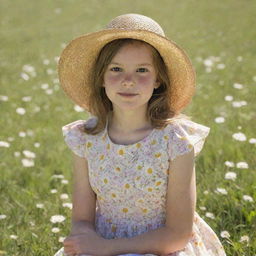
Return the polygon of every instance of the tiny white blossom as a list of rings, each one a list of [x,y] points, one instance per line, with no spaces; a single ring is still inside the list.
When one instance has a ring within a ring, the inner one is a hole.
[[[60,58],[59,56],[55,56],[54,59],[55,62],[58,63]],[[66,46],[62,47],[65,48],[65,47]]]
[[[53,70],[52,69],[48,69],[46,70],[48,75],[49,75],[53,74]]]
[[[7,97],[9,96],[1,95],[0,96],[0,101],[8,101],[9,98]]]
[[[41,108],[39,106],[35,106],[33,111],[36,112],[34,113],[40,112]]]
[[[40,203],[37,203],[36,206],[38,208],[42,208],[40,209],[44,208],[44,204]]]
[[[243,59],[243,57],[242,56],[238,56],[237,59],[237,61],[241,62]]]
[[[49,59],[44,59],[43,62],[44,65],[49,65],[50,61]]]
[[[49,191],[53,194],[57,193],[57,189],[52,189]]]
[[[17,114],[23,115],[27,112],[26,111],[25,109],[20,107],[21,108],[17,108],[16,111]]]
[[[55,233],[61,232],[60,231],[60,229],[56,227],[54,227],[53,229],[52,227],[52,232]]]
[[[250,202],[253,202],[254,201],[252,197],[248,195],[243,195],[243,200]]]
[[[226,162],[224,164],[228,167],[234,167],[235,166],[233,162],[229,161],[225,161]]]
[[[200,206],[199,208],[204,211],[206,210],[206,207],[204,206]]]
[[[232,135],[233,139],[240,141],[246,141],[247,138],[246,137],[244,133],[238,132],[239,133],[235,133]]]
[[[52,178],[60,179],[64,179],[64,176],[61,174],[57,175],[57,174],[53,175],[52,174]]]
[[[68,184],[69,183],[68,180],[63,180],[65,179],[61,180],[61,183],[64,184]]]
[[[29,75],[23,72],[20,74],[22,76],[20,77],[26,81],[30,79]]]
[[[30,221],[29,223],[31,226],[35,226],[35,222],[34,221]]]
[[[63,243],[66,237],[59,237],[58,241],[61,243]]]
[[[41,85],[41,89],[45,89],[44,90],[48,89],[49,85],[46,83],[45,83]]]
[[[34,165],[34,161],[31,159],[23,159],[21,160],[24,167],[33,167]]]
[[[66,193],[62,194],[61,193],[60,198],[63,200],[68,199],[69,198],[68,194],[64,194]]]
[[[8,137],[7,140],[12,142],[13,140],[14,142],[14,138],[12,137]]]
[[[256,138],[250,138],[249,141],[249,143],[254,144],[256,144]]]
[[[63,203],[62,206],[67,208],[72,209],[73,206],[72,203]]]
[[[53,90],[52,89],[48,89],[44,92],[49,95],[53,94]]]
[[[210,73],[212,70],[212,68],[210,67],[206,67],[205,71],[208,73]]]
[[[243,89],[243,85],[238,83],[234,83],[233,86],[235,89]]]
[[[17,235],[10,235],[10,238],[15,240],[19,237]]]
[[[63,222],[66,218],[64,216],[60,215],[53,215],[55,216],[51,216],[50,221],[53,223],[59,223]]]
[[[27,102],[31,101],[32,97],[30,96],[24,96],[23,98],[22,96],[22,101]]]
[[[36,156],[36,154],[35,153],[28,150],[24,150],[22,151],[25,156],[25,157],[30,158],[35,158]]]
[[[26,137],[26,133],[22,131],[20,133],[19,131],[19,136],[22,137]]]
[[[232,101],[233,100],[233,96],[229,95],[228,95],[226,96],[225,97],[225,101]]]
[[[74,108],[75,111],[78,112],[82,112],[85,110],[83,108],[77,105],[75,105]]]
[[[0,220],[5,219],[7,216],[3,214],[0,215]]]
[[[238,162],[236,165],[237,168],[244,169],[248,169],[248,163],[244,162]]]
[[[215,217],[213,213],[207,212],[206,212],[205,216],[212,219],[215,219]]]
[[[223,68],[224,70],[226,66],[224,65],[226,64],[220,63],[218,64],[217,64],[216,68],[222,70]]]
[[[227,172],[225,175],[225,179],[230,180],[236,181],[235,180],[237,176],[237,174],[233,172]]]
[[[34,144],[34,148],[35,146],[36,148],[40,147],[40,143],[39,142],[35,142]]]
[[[220,235],[222,238],[230,238],[230,235],[228,231],[222,231]]]
[[[6,148],[10,147],[10,143],[4,141],[0,141],[0,147],[6,147]]]
[[[214,191],[217,193],[227,195],[228,194],[226,190],[227,189],[222,188],[218,188]]]
[[[242,235],[239,241],[242,242],[247,242],[248,244],[249,240],[249,236],[245,235],[243,237]]]
[[[223,117],[216,117],[215,120],[216,123],[224,123],[225,122],[225,118]]]
[[[206,67],[212,67],[213,65],[213,61],[210,59],[205,59],[203,62]]]
[[[208,192],[207,190],[203,192],[205,195],[209,194],[209,190]]]
[[[15,153],[14,151],[14,156],[17,157],[18,157],[22,154],[21,153],[16,151]]]

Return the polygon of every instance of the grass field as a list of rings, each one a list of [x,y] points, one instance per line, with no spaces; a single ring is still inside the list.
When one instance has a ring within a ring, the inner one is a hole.
[[[101,29],[111,18],[124,13],[138,13],[150,16],[160,23],[169,37],[183,47],[191,58],[197,73],[197,91],[192,103],[184,112],[193,117],[193,121],[209,126],[211,131],[203,150],[196,160],[197,168],[197,211],[213,229],[220,238],[228,255],[250,256],[256,254],[256,212],[255,208],[256,192],[256,136],[255,132],[256,110],[256,49],[255,44],[256,2],[252,0],[241,1],[237,0],[189,0],[185,1],[163,0],[120,1],[116,0],[58,0],[54,1],[0,0],[1,5],[0,90],[0,229],[0,255],[53,255],[62,245],[61,240],[69,234],[72,180],[71,155],[62,137],[61,126],[78,119],[87,119],[87,114],[79,110],[64,94],[60,88],[56,71],[57,62],[64,45],[79,35]],[[53,223],[55,214],[66,217],[64,221]]]

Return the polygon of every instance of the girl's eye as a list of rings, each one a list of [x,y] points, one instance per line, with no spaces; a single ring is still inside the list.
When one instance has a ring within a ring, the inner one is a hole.
[[[143,72],[148,72],[148,69],[144,68],[140,68],[136,70],[138,71],[136,72],[145,73]]]
[[[113,67],[109,70],[116,72],[120,72],[121,70],[121,68],[117,67]]]

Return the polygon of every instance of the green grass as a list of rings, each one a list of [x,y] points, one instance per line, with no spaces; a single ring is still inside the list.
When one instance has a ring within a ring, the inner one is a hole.
[[[192,103],[184,112],[193,117],[194,121],[211,127],[211,131],[203,150],[197,158],[197,211],[213,229],[220,238],[228,255],[256,255],[256,225],[255,221],[256,179],[256,145],[248,143],[250,138],[255,138],[256,101],[256,51],[255,44],[256,32],[254,28],[256,5],[254,1],[225,0],[227,1],[193,0],[182,1],[166,0],[157,1],[79,0],[58,1],[1,0],[0,85],[0,95],[9,96],[8,101],[0,101],[0,141],[10,142],[10,148],[0,147],[0,203],[0,214],[6,215],[6,219],[0,219],[0,255],[52,255],[63,245],[57,240],[69,234],[71,209],[61,206],[63,202],[70,202],[70,198],[65,200],[59,198],[62,193],[71,196],[72,181],[70,152],[64,143],[60,127],[77,119],[86,119],[88,114],[74,111],[74,105],[58,87],[55,58],[60,55],[63,43],[67,43],[77,36],[100,29],[112,18],[123,13],[139,13],[150,16],[160,23],[168,36],[184,48],[191,58],[197,73],[197,91]],[[21,160],[24,156],[22,150],[29,150],[36,154],[35,167],[23,167]],[[20,75],[25,64],[35,67],[36,76],[26,81]],[[219,61],[214,63],[211,73],[206,71],[203,61],[211,56],[220,57]],[[232,95],[235,101],[246,101],[247,105],[240,108],[233,108],[232,103],[224,100],[225,95]],[[248,162],[248,170],[225,166],[225,161],[240,162]],[[63,223],[54,224],[50,222],[51,215],[63,215],[67,218]],[[232,138],[232,133],[243,132],[247,137],[246,141],[237,141]],[[225,180],[225,174],[228,170],[237,173],[236,181]],[[53,174],[63,174],[70,184],[63,184],[60,179],[52,178]],[[40,86],[45,83],[49,84],[49,88],[53,89],[53,94],[49,95]],[[216,188],[225,188],[229,194],[223,195],[215,193]],[[15,113],[18,106],[26,109],[25,116]],[[221,124],[215,123],[214,119],[219,116],[225,117],[225,122]],[[33,136],[19,137],[21,131],[26,132],[33,131]],[[229,232],[230,238],[221,238],[220,233],[225,230]],[[249,238],[249,243],[240,242],[240,238],[246,234]],[[243,195],[250,195],[254,201],[250,202],[243,200]],[[242,90],[232,87],[235,82],[244,85]],[[215,219],[205,217],[206,211],[215,214]],[[32,96],[31,102],[22,101],[23,96]],[[217,63],[225,63],[225,69],[217,69]],[[52,227],[60,227],[60,233],[52,233]],[[44,203],[42,210],[36,207],[36,203]],[[42,64],[45,59],[50,61],[49,65]],[[50,189],[56,189],[58,193],[52,194]],[[52,69],[53,74],[48,74],[46,69]],[[40,142],[40,147],[33,146],[35,142]],[[21,156],[15,157],[14,152],[20,152]],[[11,235],[17,235],[17,239],[10,238]],[[40,107],[40,111],[35,112],[35,107]]]

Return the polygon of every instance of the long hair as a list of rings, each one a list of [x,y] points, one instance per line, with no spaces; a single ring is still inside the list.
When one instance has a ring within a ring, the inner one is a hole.
[[[94,73],[92,75],[93,82],[89,99],[89,107],[90,113],[98,118],[98,121],[95,127],[85,127],[84,131],[89,134],[97,134],[105,129],[108,113],[113,110],[112,102],[108,98],[105,92],[105,88],[102,86],[104,82],[104,75],[107,68],[113,58],[121,47],[125,45],[135,43],[135,42],[148,45],[152,51],[153,61],[157,76],[157,81],[159,81],[160,85],[157,89],[154,89],[153,93],[148,103],[147,113],[147,117],[153,127],[159,129],[163,128],[171,122],[173,118],[182,118],[191,119],[187,116],[176,112],[172,109],[167,96],[167,90],[171,83],[167,74],[166,66],[159,52],[152,46],[144,41],[129,38],[127,39],[119,39],[112,41],[104,46],[101,50],[94,64]]]

